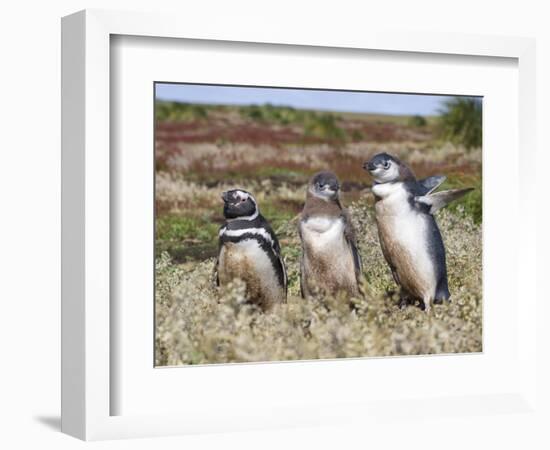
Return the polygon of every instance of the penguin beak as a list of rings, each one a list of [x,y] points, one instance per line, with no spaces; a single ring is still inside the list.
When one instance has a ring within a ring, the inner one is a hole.
[[[222,192],[221,197],[224,203],[227,203],[229,201],[228,198],[228,192],[226,191],[224,192]]]
[[[326,192],[333,193],[339,190],[339,186],[338,184],[322,183],[318,185],[318,189],[322,192]]]
[[[335,184],[329,184],[328,186],[328,190],[335,192],[337,192],[338,191],[340,187],[338,183],[333,183]]]
[[[370,172],[374,171],[376,168],[375,164],[371,161],[368,161],[363,164],[363,169]]]

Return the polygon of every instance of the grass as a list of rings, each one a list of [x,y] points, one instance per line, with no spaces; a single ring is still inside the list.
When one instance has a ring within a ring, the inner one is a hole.
[[[201,105],[175,102],[156,102],[156,117],[158,120],[179,121],[191,121],[199,119],[206,119],[208,116],[208,112],[207,107]]]
[[[168,252],[173,258],[179,261],[184,261],[190,258],[195,259],[203,255],[212,255],[216,249],[216,238],[218,230],[218,226],[212,222],[210,217],[205,214],[201,217],[177,215],[161,215],[156,221],[156,253]]]
[[[423,127],[427,126],[428,122],[426,118],[420,115],[414,115],[410,117],[408,121],[408,125],[414,127]]]
[[[239,112],[243,117],[251,119],[255,121],[268,122],[286,125],[290,124],[303,123],[310,117],[316,114],[313,112],[300,110],[290,107],[276,107],[270,104],[266,104],[264,105],[253,105],[243,106],[239,108]]]
[[[338,123],[341,117],[333,113],[299,110],[289,107],[276,107],[267,103],[266,105],[253,105],[240,107],[239,111],[243,117],[259,122],[283,125],[299,125],[302,129],[303,136],[319,138],[326,141],[343,142],[349,138],[348,134],[345,129],[341,128]]]
[[[466,352],[482,351],[481,230],[468,216],[445,211],[437,215],[447,247],[449,274],[452,304],[436,306],[427,314],[414,306],[399,311],[396,299],[387,293],[396,288],[379,248],[371,208],[366,200],[352,205],[351,209],[358,231],[360,251],[365,265],[365,298],[355,298],[356,310],[352,311],[346,303],[337,298],[305,300],[299,296],[298,261],[300,251],[295,221],[277,228],[289,277],[289,301],[266,314],[244,303],[244,286],[238,282],[219,293],[212,284],[213,259],[207,259],[189,269],[174,263],[165,252],[157,260],[156,296],[157,306],[156,365],[170,365],[308,359]]]

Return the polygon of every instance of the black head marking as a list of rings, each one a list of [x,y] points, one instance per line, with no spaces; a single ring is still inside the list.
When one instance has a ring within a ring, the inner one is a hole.
[[[223,214],[226,219],[240,219],[253,220],[258,216],[259,210],[257,203],[253,196],[249,192],[239,189],[222,192],[222,197],[224,204]]]

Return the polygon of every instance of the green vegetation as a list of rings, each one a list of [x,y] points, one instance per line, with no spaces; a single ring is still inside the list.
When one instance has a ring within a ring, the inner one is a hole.
[[[255,173],[258,179],[263,180],[271,178],[282,178],[288,180],[296,179],[302,182],[308,179],[308,174],[303,171],[299,170],[294,170],[282,167],[260,167]]]
[[[442,189],[465,188],[474,188],[474,190],[470,192],[458,202],[451,203],[447,208],[451,211],[458,212],[460,211],[464,214],[472,218],[476,224],[482,224],[482,183],[480,178],[461,174],[450,174]]]
[[[274,106],[268,103],[264,105],[249,105],[240,107],[239,111],[242,116],[257,121],[275,123],[283,125],[294,124],[301,124],[305,122],[309,115],[315,115],[315,113],[303,110],[298,110],[291,107],[278,106]]]
[[[179,121],[190,121],[206,119],[208,116],[207,107],[201,105],[175,102],[156,101],[156,120]]]
[[[304,136],[312,136],[326,140],[331,141],[343,142],[347,139],[347,135],[346,131],[338,126],[337,121],[337,116],[329,113],[314,115],[309,118],[304,125]]]
[[[348,137],[346,131],[338,125],[339,116],[335,115],[337,114],[303,110],[298,110],[291,107],[276,107],[270,104],[256,105],[244,106],[239,109],[242,116],[260,122],[277,124],[282,125],[300,125],[303,129],[304,136],[325,139],[331,141],[345,141]]]
[[[456,97],[446,102],[438,122],[438,129],[440,138],[458,145],[462,145],[469,149],[482,147],[482,104],[481,99],[473,98]]]
[[[184,261],[190,258],[193,259],[204,257],[204,255],[212,255],[217,248],[217,235],[219,226],[212,222],[210,217],[206,216],[199,218],[191,216],[169,215],[159,215],[156,220],[156,250],[157,256],[163,252],[168,252],[175,259],[179,261]]]
[[[427,122],[426,118],[420,115],[414,115],[410,117],[408,121],[408,125],[412,127],[424,127],[426,126],[428,122]]]
[[[279,199],[275,199],[263,202],[261,208],[261,212],[264,217],[268,218],[271,225],[274,230],[277,230],[296,217],[298,210],[301,210],[302,204],[301,202],[286,201]]]
[[[209,223],[207,218],[201,219],[189,216],[183,216],[163,215],[158,218],[156,223],[157,229],[157,238],[162,241],[167,240],[185,240],[190,239],[202,241],[210,241],[216,234],[216,227]]]
[[[365,139],[365,134],[360,130],[353,130],[351,134],[351,137],[352,141],[356,142],[361,141]]]

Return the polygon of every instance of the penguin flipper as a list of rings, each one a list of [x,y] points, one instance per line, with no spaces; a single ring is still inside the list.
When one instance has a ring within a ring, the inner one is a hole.
[[[355,233],[349,213],[347,210],[343,210],[343,215],[345,223],[344,234],[347,242],[350,248],[352,253],[355,271],[356,278],[359,285],[361,281],[362,267],[362,262],[360,254],[358,250]]]
[[[285,264],[281,254],[281,250],[280,246],[279,241],[274,231],[268,221],[261,215],[258,218],[258,220],[260,225],[266,233],[268,233],[271,239],[271,250],[276,258],[278,262],[279,266],[277,269],[280,277],[279,281],[280,281],[283,287],[285,294],[286,299],[288,288],[288,279]]]
[[[300,293],[302,298],[306,300],[307,293],[307,289],[305,283],[304,277],[305,277],[304,254],[304,248],[302,243],[302,250],[300,258],[300,272],[299,276],[300,286]],[[298,232],[300,240],[303,244],[303,239],[300,226],[299,228],[298,226]]]
[[[435,176],[431,176],[424,179],[417,181],[422,195],[428,195],[436,189],[446,180],[446,176],[440,175]]]
[[[416,203],[426,205],[430,207],[429,213],[433,214],[453,201],[460,198],[469,192],[473,190],[473,188],[466,188],[464,189],[455,189],[444,191],[442,191],[427,195],[414,197],[414,200]]]
[[[301,297],[306,300],[307,294],[307,289],[305,285],[304,274],[304,270],[305,270],[303,262],[303,257],[300,262],[300,289]]]
[[[360,279],[362,271],[362,260],[355,242],[349,241],[348,240],[352,254],[354,263],[355,273],[358,282],[360,282]]]
[[[219,233],[220,237],[218,239],[218,254],[215,261],[212,274],[213,282],[216,287],[220,286],[219,274],[218,270],[219,266],[219,259],[222,246],[222,242],[221,235],[222,231],[226,228],[223,225],[220,229]]]
[[[219,259],[217,257],[213,268],[212,278],[214,283],[216,287],[219,287],[220,286],[218,270]]]
[[[286,270],[286,265],[285,267],[284,261],[281,254],[279,254],[278,257],[279,263],[281,267],[281,270],[283,274],[283,285],[285,296],[285,300],[288,293],[288,278]]]

